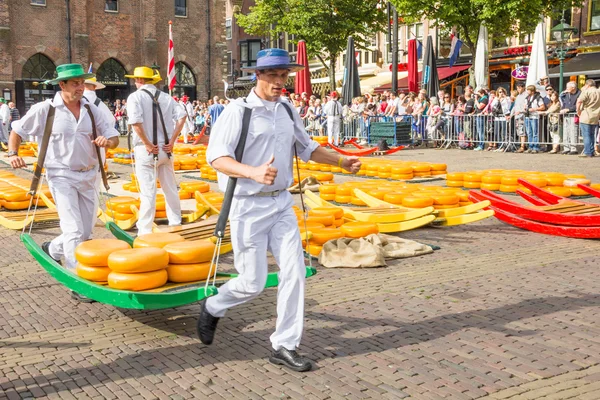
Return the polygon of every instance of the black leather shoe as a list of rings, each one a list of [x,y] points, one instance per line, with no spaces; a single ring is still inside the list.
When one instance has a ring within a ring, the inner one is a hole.
[[[274,350],[269,358],[270,362],[277,365],[282,365],[294,371],[301,372],[308,371],[312,369],[312,363],[306,358],[301,356],[294,350],[289,350],[283,347],[278,350]]]
[[[201,311],[199,317],[197,321],[197,333],[200,340],[203,344],[208,345],[212,344],[217,324],[220,318],[212,316],[206,309],[206,299],[201,304]]]
[[[44,242],[41,247],[44,252],[49,256],[56,262],[60,265],[62,266],[62,265],[61,261],[53,258],[50,254],[49,247],[51,242]]]
[[[71,297],[72,299],[82,303],[92,303],[96,302],[96,301],[88,297],[82,295],[76,292],[72,291],[71,292]]]

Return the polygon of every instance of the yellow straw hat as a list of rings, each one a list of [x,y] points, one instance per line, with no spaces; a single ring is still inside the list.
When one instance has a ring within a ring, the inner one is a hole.
[[[152,79],[151,84],[155,84],[162,80],[159,72],[156,72],[152,69],[148,67],[143,66],[141,67],[135,67],[133,74],[129,75],[125,75],[126,78],[137,79],[137,78],[148,79]]]
[[[95,86],[97,90],[100,90],[105,88],[106,87],[103,83],[97,82],[96,76],[92,78],[87,79],[83,82],[86,84],[91,84]]]

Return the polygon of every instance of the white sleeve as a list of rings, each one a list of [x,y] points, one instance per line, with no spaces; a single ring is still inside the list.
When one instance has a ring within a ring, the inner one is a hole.
[[[143,123],[144,119],[143,118],[143,109],[141,104],[135,92],[128,97],[127,102],[126,108],[128,120],[128,124],[134,124]]]
[[[44,130],[49,109],[50,109],[50,101],[45,101],[36,104],[31,107],[24,117],[12,123],[12,129],[23,139],[27,139],[28,136],[41,137],[43,136]]]

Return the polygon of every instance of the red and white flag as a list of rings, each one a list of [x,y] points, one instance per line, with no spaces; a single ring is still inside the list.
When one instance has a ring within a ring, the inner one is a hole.
[[[168,84],[169,90],[173,89],[176,83],[175,69],[174,52],[174,48],[172,32],[172,23],[173,22],[169,21],[169,38],[168,61]]]

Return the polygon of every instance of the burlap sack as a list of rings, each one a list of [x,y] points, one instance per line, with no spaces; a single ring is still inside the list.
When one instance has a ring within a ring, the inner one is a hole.
[[[312,176],[308,176],[302,180],[302,189],[304,193],[307,190],[318,192],[320,184],[320,183],[316,178]],[[297,183],[287,189],[292,193],[300,193],[300,185]]]
[[[361,268],[382,267],[387,266],[385,259],[388,258],[394,259],[412,257],[432,253],[433,249],[429,246],[414,241],[383,234],[372,234],[366,237],[358,239],[344,238],[329,241],[324,245],[319,257],[319,263],[328,268]]]

